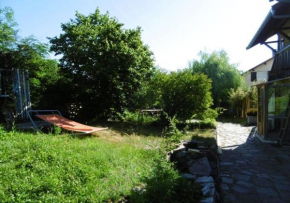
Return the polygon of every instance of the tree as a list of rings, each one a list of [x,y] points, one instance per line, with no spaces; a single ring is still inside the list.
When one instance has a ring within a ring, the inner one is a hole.
[[[85,16],[77,12],[75,19],[67,23],[61,25],[63,32],[59,37],[50,38],[51,45],[51,49],[57,55],[62,55],[60,62],[61,67],[72,79],[75,91],[73,92],[76,101],[83,103],[83,108],[86,109],[87,115],[99,115],[107,116],[114,111],[121,112],[124,108],[129,106],[133,103],[132,99],[134,94],[151,75],[153,68],[153,54],[146,45],[144,45],[141,39],[141,28],[131,29],[124,29],[122,24],[117,21],[117,19],[109,17],[109,13],[101,14],[98,8],[95,13]]]
[[[14,46],[17,39],[17,30],[14,29],[15,26],[17,26],[17,24],[14,20],[14,13],[12,9],[8,7],[6,7],[2,9],[0,7],[0,52],[5,52],[10,49]]]
[[[156,67],[152,76],[149,80],[144,82],[140,89],[136,93],[133,98],[135,102],[134,103],[135,105],[131,107],[135,109],[150,108],[162,108],[162,87],[165,81],[169,76],[169,75],[166,71],[162,70],[157,67],[157,69]]]
[[[30,87],[32,104],[37,107],[41,106],[42,107],[49,106],[51,95],[47,94],[47,90],[51,88],[59,79],[59,68],[57,64],[56,60],[48,59],[49,47],[48,45],[40,42],[32,36],[24,38],[17,36],[17,30],[14,28],[18,25],[14,20],[14,13],[12,9],[7,7],[8,8],[0,9],[0,64],[2,69],[7,69],[9,70],[13,68],[29,70],[30,80]],[[11,92],[12,90],[12,83],[11,86]]]
[[[211,81],[206,75],[202,74],[197,74],[193,75],[189,70],[182,70],[184,71],[173,72],[166,78],[162,86],[162,105],[164,109],[170,117],[176,116],[177,119],[184,120],[192,118],[195,114],[196,117],[202,118],[202,114],[208,110],[212,104],[212,99],[210,91],[211,89]]]
[[[32,104],[36,107],[43,108],[48,107],[52,108],[50,104],[51,102],[51,94],[48,94],[47,90],[54,86],[55,83],[60,79],[59,68],[56,61],[48,58],[49,49],[48,45],[40,42],[32,36],[26,38],[20,39],[17,44],[17,49],[13,53],[14,56],[13,59],[12,67],[20,69],[24,69],[29,71],[30,81],[30,88]],[[56,93],[58,89],[55,89],[54,95]]]
[[[223,106],[227,106],[229,102],[229,93],[232,88],[235,90],[240,86],[242,81],[240,73],[237,69],[236,65],[229,63],[229,59],[225,51],[221,51],[217,52],[215,51],[211,53],[201,52],[199,53],[200,57],[200,61],[196,60],[189,64],[189,68],[191,69],[192,73],[203,73],[207,75],[212,81],[212,95],[214,102],[215,107]]]

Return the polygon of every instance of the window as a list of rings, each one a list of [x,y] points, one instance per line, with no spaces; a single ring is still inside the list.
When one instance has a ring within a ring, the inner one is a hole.
[[[255,72],[251,72],[251,82],[254,81],[256,81],[257,77],[257,73]]]

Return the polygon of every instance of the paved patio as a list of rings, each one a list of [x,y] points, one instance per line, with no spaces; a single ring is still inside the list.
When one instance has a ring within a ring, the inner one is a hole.
[[[233,202],[250,203],[252,202],[257,203],[264,202],[271,203],[290,202],[290,147],[285,147],[279,148],[268,144],[264,144],[254,137],[254,133],[252,131],[253,127],[244,127],[237,124],[222,123],[219,124],[217,129],[219,146],[222,148],[222,155],[220,155],[221,191],[221,196],[224,203]]]

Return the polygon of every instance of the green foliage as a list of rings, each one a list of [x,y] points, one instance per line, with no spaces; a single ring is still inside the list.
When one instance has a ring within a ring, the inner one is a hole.
[[[15,56],[13,62],[14,63],[13,67],[17,68],[21,68],[25,69],[29,71],[30,81],[30,88],[32,104],[37,107],[41,106],[43,108],[48,106],[52,102],[51,99],[52,94],[48,93],[48,90],[53,87],[60,78],[59,72],[59,68],[56,60],[52,60],[47,58],[49,50],[48,45],[42,43],[32,37],[28,37],[20,40],[17,45],[17,50],[14,52]],[[54,94],[58,91],[56,88]]]
[[[239,86],[236,90],[232,89],[230,89],[229,93],[229,97],[231,105],[236,108],[241,108],[243,101],[247,96],[247,92],[245,91],[240,87]]]
[[[32,134],[18,133],[14,131],[10,132],[6,132],[0,131],[0,196],[1,202],[27,202],[31,201],[38,202],[94,202],[111,201],[115,202],[124,197],[130,195],[131,191],[134,186],[142,183],[145,178],[152,175],[149,169],[155,166],[155,158],[156,150],[146,150],[140,147],[136,147],[130,143],[121,145],[119,143],[97,139],[93,137],[84,139],[73,138],[66,135],[60,136],[53,136],[38,134]],[[172,169],[166,168],[169,172],[171,174]]]
[[[152,76],[149,80],[144,82],[140,89],[134,95],[134,99],[133,97],[134,103],[134,108],[146,108],[144,109],[151,108],[162,108],[162,86],[169,76],[166,72],[157,68],[155,68]]]
[[[257,109],[256,108],[252,108],[247,111],[247,116],[257,116]]]
[[[200,129],[216,129],[216,121],[213,119],[207,118],[203,120],[201,120],[187,124],[187,130]]]
[[[116,18],[111,18],[108,13],[104,14],[100,14],[99,8],[94,13],[87,16],[77,13],[74,20],[61,25],[63,32],[59,37],[50,38],[51,48],[57,55],[62,55],[60,62],[62,69],[67,72],[67,76],[72,79],[73,90],[72,94],[76,102],[83,102],[83,109],[86,113],[87,118],[89,116],[95,117],[97,115],[106,117],[111,113],[122,112],[125,108],[130,106],[134,101],[132,101],[133,96],[142,85],[144,81],[148,80],[152,74],[153,68],[153,62],[152,53],[146,45],[144,45],[141,39],[141,28],[131,29],[124,29],[122,24],[118,22]]]
[[[144,179],[146,184],[143,191],[138,193],[137,192],[133,193],[132,198],[131,197],[132,202],[166,202],[170,203],[185,202],[199,202],[202,195],[200,187],[198,184],[193,182],[186,179],[180,178],[177,171],[173,169],[173,165],[169,163],[166,159],[160,155],[155,157],[155,164],[149,176]]]
[[[144,114],[144,115],[140,112],[139,111],[135,112],[130,112],[127,110],[125,110],[122,114],[118,114],[122,121],[127,122],[138,124],[150,124],[157,121],[159,119],[156,117],[152,117],[154,116]]]
[[[212,81],[212,96],[214,101],[214,105],[217,107],[222,106],[226,107],[228,103],[230,88],[235,90],[241,85],[242,79],[239,71],[237,70],[236,65],[229,63],[229,59],[226,52],[222,50],[218,52],[215,51],[211,53],[199,52],[200,60],[195,60],[189,64],[189,68],[191,69],[192,73],[203,73],[209,77]]]
[[[212,100],[210,92],[211,86],[211,81],[203,74],[197,74],[193,75],[187,70],[182,71],[173,72],[168,75],[165,79],[162,86],[162,108],[167,112],[170,117],[176,116],[177,119],[182,120],[186,120],[192,118],[194,115],[198,117],[202,117],[203,113],[208,110],[212,103]]]
[[[13,48],[17,39],[17,30],[15,30],[15,28],[17,24],[14,20],[14,13],[12,9],[8,7],[3,7],[5,8],[0,8],[0,52],[5,52]]]
[[[258,99],[258,95],[257,88],[256,86],[251,86],[248,90],[248,95],[250,99],[250,101],[251,107],[256,108],[257,108]]]
[[[218,110],[216,109],[207,108],[209,109],[205,110],[201,116],[201,119],[211,119],[213,120],[217,118],[219,114],[218,115]]]
[[[60,79],[59,73],[59,69],[56,60],[52,60],[47,58],[49,52],[49,48],[47,44],[42,43],[37,40],[32,36],[23,38],[16,36],[17,32],[14,27],[17,25],[14,21],[14,14],[12,8],[5,8],[0,10],[0,63],[2,69],[11,69],[13,68],[29,70],[30,78],[30,85],[32,105],[45,107],[50,105],[52,96],[56,91],[52,95],[48,90]]]

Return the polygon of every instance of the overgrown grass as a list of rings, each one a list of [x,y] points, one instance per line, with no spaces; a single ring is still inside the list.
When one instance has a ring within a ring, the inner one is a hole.
[[[194,140],[206,143],[207,145],[212,147],[216,147],[216,134],[214,129],[195,129],[187,132],[185,137],[182,138],[189,140]]]
[[[0,198],[1,202],[123,202],[125,199],[131,202],[158,202],[163,199],[169,202],[181,202],[194,201],[198,202],[200,198],[200,192],[197,185],[180,178],[177,171],[166,160],[161,152],[162,151],[164,138],[160,136],[150,136],[149,133],[145,136],[141,136],[137,133],[121,135],[118,131],[112,130],[104,131],[91,136],[78,137],[67,135],[62,135],[27,133],[13,131],[7,132],[0,128]]]

